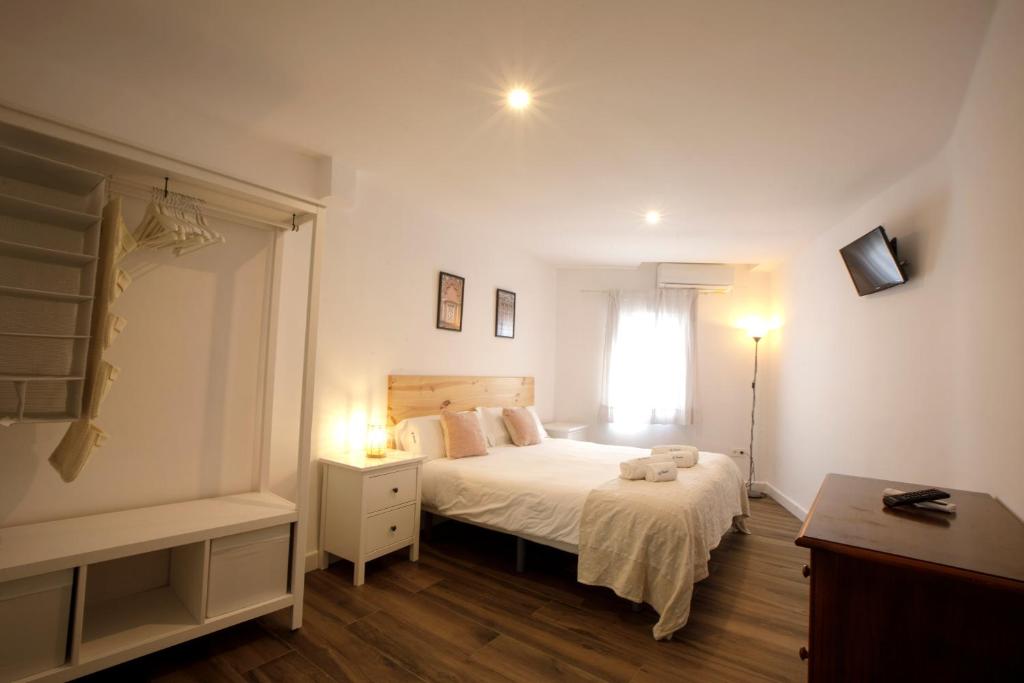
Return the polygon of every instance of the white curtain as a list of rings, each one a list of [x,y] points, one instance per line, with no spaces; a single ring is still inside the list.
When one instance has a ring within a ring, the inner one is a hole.
[[[694,379],[696,292],[690,289],[659,289],[646,291],[614,291],[609,293],[609,300],[603,375],[602,419],[607,422],[634,424],[652,423],[685,425],[691,423]]]

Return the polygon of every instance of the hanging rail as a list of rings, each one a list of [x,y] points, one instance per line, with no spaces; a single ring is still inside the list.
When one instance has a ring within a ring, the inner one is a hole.
[[[203,211],[207,216],[237,223],[256,228],[280,230],[284,231],[297,230],[301,224],[313,218],[313,214],[292,214],[287,218],[280,221],[275,221],[245,213],[213,203],[203,197]],[[155,185],[122,177],[109,176],[108,191],[117,193],[145,201],[150,201]],[[164,188],[165,192],[169,180],[165,178]]]

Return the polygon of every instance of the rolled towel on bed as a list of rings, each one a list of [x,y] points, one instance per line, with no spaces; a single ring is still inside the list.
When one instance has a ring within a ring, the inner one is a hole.
[[[647,471],[647,467],[654,461],[648,457],[642,457],[620,462],[620,478],[630,480],[636,480],[645,479]]]
[[[676,478],[674,473],[667,479],[650,479],[650,469],[674,470],[683,465],[679,465],[677,460],[671,457],[648,456],[625,461],[620,463],[620,478],[630,480],[668,481]]]
[[[647,465],[645,479],[650,482],[663,482],[672,481],[677,478],[677,468],[673,463],[667,462],[659,462]]]
[[[699,453],[695,450],[675,453],[672,456],[673,461],[678,468],[689,468],[694,466],[698,463],[699,457]]]

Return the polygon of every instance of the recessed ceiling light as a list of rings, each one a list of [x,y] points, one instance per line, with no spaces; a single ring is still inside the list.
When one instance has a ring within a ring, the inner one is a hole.
[[[654,210],[648,210],[644,216],[645,222],[650,225],[655,225],[661,222],[662,218],[661,212]]]
[[[506,100],[509,107],[516,110],[522,110],[529,106],[532,99],[531,94],[523,88],[518,87],[511,90],[507,93]]]

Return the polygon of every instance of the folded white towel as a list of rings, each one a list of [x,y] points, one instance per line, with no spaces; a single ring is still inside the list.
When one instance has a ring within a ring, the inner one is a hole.
[[[689,468],[695,466],[698,462],[699,458],[699,454],[695,449],[692,451],[686,451],[673,454],[672,458],[675,464],[679,468]]]
[[[686,468],[695,466],[700,458],[697,447],[686,445],[663,445],[652,448],[652,453],[651,458],[666,459],[671,458],[678,467]]]
[[[648,457],[642,457],[625,461],[620,463],[620,478],[631,480],[637,480],[646,478],[647,466],[654,461]]]
[[[673,444],[661,445],[654,446],[651,450],[652,455],[656,455],[670,453],[688,451],[696,452],[697,448],[691,445]]]
[[[671,463],[677,468],[688,468],[698,464],[699,456],[697,449],[691,446],[671,446],[677,450],[653,453],[649,456],[631,459],[620,463],[620,478],[631,480],[647,479],[648,467],[655,464]],[[669,448],[663,446],[655,448]]]
[[[645,479],[650,482],[663,482],[672,481],[677,478],[677,469],[672,462],[660,462],[646,465],[646,472]]]

